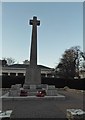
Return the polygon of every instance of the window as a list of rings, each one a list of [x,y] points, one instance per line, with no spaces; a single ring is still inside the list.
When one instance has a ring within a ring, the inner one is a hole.
[[[16,73],[10,73],[10,76],[16,76]]]
[[[45,74],[41,74],[42,77],[45,77]]]
[[[21,73],[18,73],[18,76],[23,76],[25,74]]]
[[[8,73],[6,72],[2,72],[2,75],[7,76],[8,76]]]

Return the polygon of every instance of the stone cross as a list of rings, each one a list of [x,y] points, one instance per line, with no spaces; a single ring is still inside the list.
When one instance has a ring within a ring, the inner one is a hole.
[[[41,25],[40,24],[40,21],[36,19],[38,18],[35,16],[34,16],[32,21],[31,19],[29,23],[30,23],[31,26],[32,24],[32,33],[31,44],[30,59],[30,64],[28,68],[26,69],[25,84],[26,85],[37,85],[41,83],[41,70],[38,68],[37,63],[37,26]]]
[[[31,19],[30,21],[30,25],[34,25],[32,27],[32,36],[31,47],[30,60],[30,65],[32,66],[36,66],[37,64],[37,24],[39,26],[40,25],[40,21],[36,19],[38,18],[34,16],[32,21]]]

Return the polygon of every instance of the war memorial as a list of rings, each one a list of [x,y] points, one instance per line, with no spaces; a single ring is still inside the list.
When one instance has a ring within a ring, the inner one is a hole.
[[[32,21],[31,19],[29,22],[30,25],[32,25],[32,33],[31,42],[30,57],[30,65],[27,67],[26,72],[25,78],[25,82],[22,88],[21,85],[22,84],[16,84],[11,86],[10,90],[7,94],[7,98],[9,99],[13,97],[15,99],[21,99],[25,100],[22,98],[28,99],[33,98],[34,100],[34,98],[38,99],[39,97],[36,96],[38,91],[42,92],[43,91],[45,92],[45,96],[42,98],[46,99],[44,98],[51,99],[51,98],[56,99],[65,100],[65,96],[58,94],[58,92],[54,85],[41,84],[41,71],[37,64],[37,26],[41,25],[40,24],[40,20],[39,19],[38,21],[36,16],[34,16]],[[20,93],[23,91],[25,93]],[[27,94],[26,96],[24,95]],[[20,95],[21,94],[23,95]]]
[[[61,91],[61,93],[58,90],[54,85],[41,84],[41,71],[39,67],[38,69],[37,60],[37,26],[41,25],[40,24],[40,20],[37,20],[37,17],[35,16],[32,18],[34,19],[29,21],[29,24],[32,25],[32,34],[31,41],[30,58],[30,64],[28,68],[27,66],[25,78],[25,82],[23,86],[23,87],[19,84],[12,85],[10,89],[6,94],[1,97],[4,102],[3,103],[4,107],[2,108],[6,109],[5,107],[7,106],[8,109],[8,106],[14,110],[10,112],[16,113],[11,115],[13,116],[10,118],[50,118],[66,118],[66,110],[67,110],[67,115],[68,120],[77,120],[77,119],[82,120],[82,116],[85,115],[85,112],[84,112],[81,110],[82,108],[82,100],[80,101],[81,103],[79,103],[75,100],[71,99],[71,96],[74,97],[76,92],[74,91],[72,96],[72,92],[69,92],[69,93],[65,91],[66,92]],[[38,92],[42,93],[40,92],[44,91],[45,93],[41,96],[37,96]],[[68,109],[66,108],[75,108],[73,109]],[[76,108],[81,108],[81,109],[75,109]],[[21,106],[17,106],[20,104],[21,104]],[[70,96],[70,97],[67,97],[67,95]],[[81,96],[80,92],[79,95]],[[64,94],[60,94],[62,93],[64,93]],[[78,95],[77,98],[79,97],[80,98]],[[23,107],[23,109],[20,108]],[[67,120],[67,119],[63,119],[66,120]],[[6,104],[7,102],[7,105]]]

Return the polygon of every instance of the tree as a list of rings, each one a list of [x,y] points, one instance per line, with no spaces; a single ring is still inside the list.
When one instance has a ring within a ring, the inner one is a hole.
[[[61,78],[62,75],[62,77],[67,78],[72,78],[76,77],[74,76],[79,77],[79,66],[80,52],[80,47],[78,46],[74,46],[76,47],[72,47],[69,49],[65,50],[64,54],[63,54],[61,59],[60,60],[60,64],[59,62],[58,67],[57,65],[55,69],[59,71],[55,71],[57,72],[56,73],[58,72],[58,76],[59,74]]]
[[[82,52],[80,53],[84,60],[85,60],[85,52]]]
[[[23,63],[24,64],[28,64],[31,63],[27,60],[24,60]]]
[[[2,61],[2,66],[6,66],[7,64],[7,62],[4,58]]]
[[[14,59],[10,57],[6,57],[2,59],[6,60],[8,65],[11,65],[15,63],[15,59]]]
[[[84,68],[85,70],[85,52],[82,52],[80,53],[83,59],[81,60],[82,62],[81,68]]]

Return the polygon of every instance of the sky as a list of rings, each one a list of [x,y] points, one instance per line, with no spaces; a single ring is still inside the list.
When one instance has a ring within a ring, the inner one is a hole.
[[[38,49],[37,47],[38,55],[38,64],[45,65],[49,67],[55,68],[55,67],[59,62],[61,57],[65,50],[70,48],[71,47],[76,46],[80,46],[82,51],[83,49],[83,3],[81,2],[39,2],[13,2],[3,2],[2,5],[2,55],[0,52],[0,58],[3,57],[10,57],[14,58],[17,62],[21,62],[20,63],[26,59],[30,60],[30,47],[31,43],[32,27],[33,26],[29,25],[29,20],[33,18],[33,16],[37,16],[37,19],[40,20],[40,26],[38,26],[38,40],[37,38],[38,44]]]

